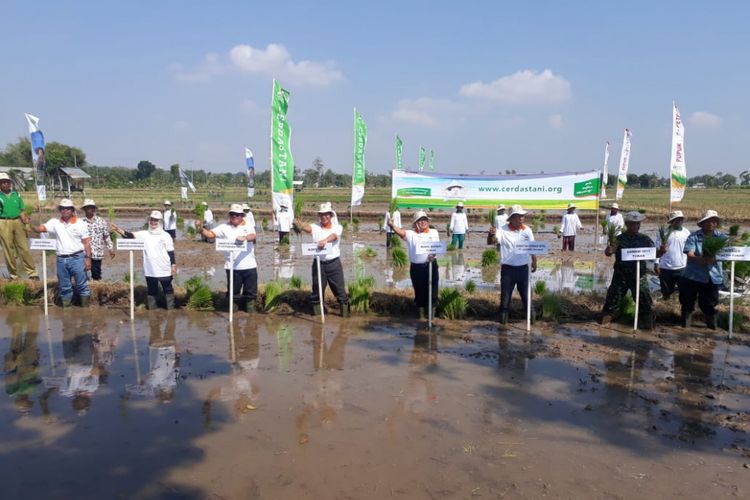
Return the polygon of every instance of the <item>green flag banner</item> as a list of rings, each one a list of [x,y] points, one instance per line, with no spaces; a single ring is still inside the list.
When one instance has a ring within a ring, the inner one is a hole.
[[[279,83],[274,79],[273,83],[271,133],[271,173],[273,210],[277,210],[282,204],[290,208],[292,207],[294,168],[294,162],[290,147],[291,130],[286,118],[290,93],[281,87]]]
[[[351,207],[361,205],[365,190],[365,150],[367,138],[367,126],[359,113],[355,109],[354,114],[354,157],[352,183]]]
[[[430,149],[429,168],[430,171],[434,171],[434,150]]]
[[[420,146],[419,153],[419,170],[420,172],[424,170],[426,152],[424,147]]]
[[[396,170],[403,170],[402,154],[403,142],[397,134],[395,146],[396,148]]]
[[[527,209],[566,209],[569,203],[574,203],[580,209],[596,209],[600,188],[600,174],[598,170],[570,173],[495,176],[491,175],[464,175],[396,171],[392,171],[392,196],[399,208],[417,208],[421,209],[436,208],[452,209],[460,200],[469,208],[495,208],[501,203],[508,205],[520,204]]]

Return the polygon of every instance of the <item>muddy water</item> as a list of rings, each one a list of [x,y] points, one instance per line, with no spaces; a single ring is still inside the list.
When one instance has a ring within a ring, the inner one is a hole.
[[[421,323],[359,318],[343,322],[331,317],[324,327],[305,316],[249,316],[240,312],[232,329],[221,314],[141,313],[131,326],[124,311],[114,309],[69,313],[55,309],[47,322],[29,307],[0,312],[0,350],[4,357],[4,393],[0,405],[3,498],[529,498],[642,498],[746,496],[750,491],[750,443],[747,436],[750,402],[750,348],[744,335],[730,345],[701,333],[659,331],[659,336],[633,336],[613,330],[546,329],[527,335],[513,327],[500,330],[494,323],[440,323],[429,336]]]

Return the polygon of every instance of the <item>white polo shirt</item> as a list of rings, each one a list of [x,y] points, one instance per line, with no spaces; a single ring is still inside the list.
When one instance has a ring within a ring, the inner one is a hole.
[[[421,242],[435,242],[439,241],[439,232],[435,229],[430,229],[425,233],[418,233],[413,230],[406,230],[405,240],[408,247],[408,253],[410,262],[416,264],[421,264],[427,262],[428,256],[427,254],[417,254],[417,245]]]
[[[48,232],[56,238],[57,255],[70,255],[84,250],[83,240],[90,238],[88,229],[88,225],[84,219],[79,219],[73,216],[67,222],[63,222],[60,218],[52,218],[43,225],[44,232]]]
[[[467,218],[466,213],[462,212],[461,213],[455,212],[451,215],[450,228],[451,234],[465,234],[468,229],[468,222]]]
[[[526,242],[535,241],[531,228],[523,224],[520,229],[516,230],[511,229],[510,224],[506,223],[497,235],[498,242],[501,246],[501,265],[520,266],[529,264],[529,255],[516,253],[516,246],[518,242]]]
[[[172,209],[167,209],[163,211],[163,226],[165,230],[177,230],[176,212]]]
[[[340,257],[340,249],[339,245],[343,229],[341,225],[331,222],[330,227],[326,228],[323,228],[317,224],[311,224],[312,232],[311,234],[313,242],[317,243],[321,240],[333,234],[337,234],[337,239],[331,243],[332,247],[330,252],[325,257],[321,257],[321,260],[325,261],[329,261]]]
[[[687,238],[691,234],[689,230],[684,227],[678,231],[672,231],[668,236],[666,244],[667,251],[659,259],[659,267],[663,269],[672,270],[682,269],[686,267],[687,261],[687,254],[684,253],[684,249]],[[655,241],[656,248],[660,247],[662,243],[658,234]]]
[[[505,214],[499,214],[495,216],[495,227],[496,231],[500,231],[503,226],[507,223],[508,216],[507,213]]]
[[[203,218],[204,224],[213,224],[214,220],[213,214],[211,210],[207,208],[206,208],[204,212],[204,214]]]
[[[577,213],[565,213],[562,218],[562,226],[561,230],[563,236],[575,236],[578,229],[580,229],[583,227]]]
[[[401,213],[397,210],[393,212],[393,216],[388,212],[385,213],[383,229],[388,233],[394,233],[393,229],[388,225],[389,221],[393,220],[394,227],[401,228]]]
[[[620,234],[623,227],[625,226],[624,219],[621,213],[618,212],[616,215],[607,214],[606,219],[608,225],[614,225],[618,227],[617,234]]]
[[[276,214],[276,219],[278,227],[279,232],[290,232],[293,220],[293,214],[288,210],[282,212],[280,208]]]
[[[226,223],[222,224],[211,230],[217,238],[236,240],[238,237],[245,236],[252,234],[256,234],[254,226],[252,226],[243,221],[240,225],[236,226]],[[254,242],[248,240],[247,245],[248,250],[235,253],[234,270],[240,270],[253,269],[257,267],[254,251]],[[226,255],[224,269],[230,269],[230,252],[225,252]]]
[[[148,230],[144,230],[133,233],[136,240],[145,242],[145,249],[143,253],[143,261],[144,275],[147,277],[167,277],[171,276],[171,263],[168,252],[174,251],[174,244],[170,235],[164,231],[160,231],[153,233]]]

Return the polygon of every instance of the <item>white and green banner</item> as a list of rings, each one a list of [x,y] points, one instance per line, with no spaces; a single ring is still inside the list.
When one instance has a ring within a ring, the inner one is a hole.
[[[403,170],[403,163],[402,159],[403,143],[400,137],[397,134],[395,143],[396,153],[396,170]]]
[[[616,193],[616,200],[622,199],[625,187],[627,183],[627,173],[629,165],[631,146],[631,133],[629,129],[625,129],[619,165]]]
[[[426,157],[426,151],[424,147],[420,145],[419,154],[419,160],[418,167],[420,172],[424,170],[425,161]]]
[[[271,108],[272,115],[271,126],[271,175],[273,208],[275,212],[282,203],[288,207],[292,207],[294,168],[294,162],[290,147],[291,130],[286,118],[290,93],[281,87],[274,78]]]
[[[365,150],[367,139],[367,126],[359,113],[354,109],[354,158],[353,167],[351,207],[361,205],[365,191],[365,180],[366,176],[365,161]]]
[[[434,150],[430,149],[429,165],[429,169],[430,171],[434,171]]]
[[[482,175],[457,175],[434,173],[424,173],[392,171],[392,195],[399,208],[438,208],[451,209],[461,200],[467,208],[494,208],[501,203],[508,205],[521,204],[524,208],[537,209],[566,209],[569,203],[575,203],[579,209],[596,209],[600,188],[600,170],[593,170],[584,172],[523,175],[494,176]]]
[[[601,196],[603,199],[606,198],[606,185],[608,181],[608,170],[609,150],[610,142],[606,141],[605,145],[605,149],[604,160],[602,171],[602,177]]]
[[[675,103],[673,103],[673,125],[672,144],[670,174],[671,180],[670,203],[676,202],[680,202],[683,198],[687,181],[687,176],[684,151],[684,129],[681,117],[680,112]]]

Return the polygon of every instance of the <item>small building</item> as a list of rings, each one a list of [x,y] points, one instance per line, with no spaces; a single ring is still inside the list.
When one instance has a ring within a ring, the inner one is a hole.
[[[85,180],[92,178],[80,168],[70,167],[62,167],[57,169],[51,178],[53,197],[61,197],[72,198],[72,193],[79,192],[85,197]]]
[[[301,180],[297,180],[293,181],[293,187],[296,192],[302,191],[303,187],[303,181]]]

